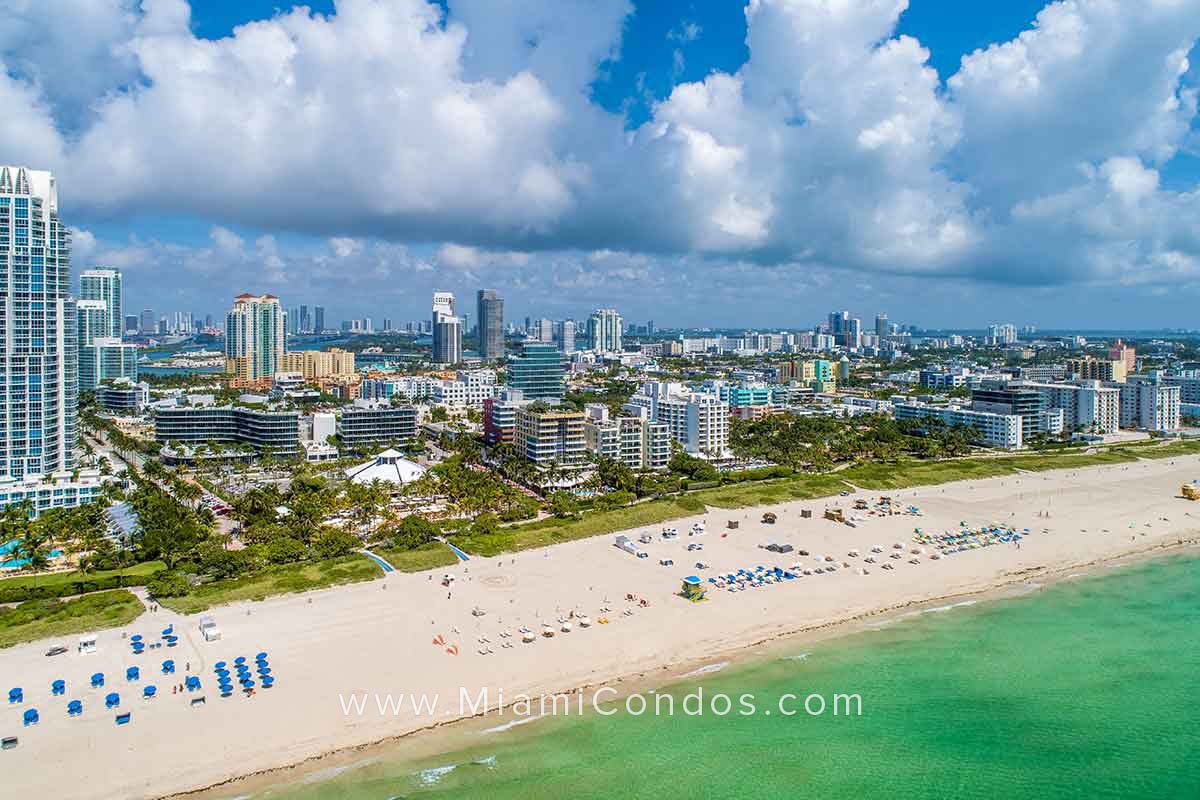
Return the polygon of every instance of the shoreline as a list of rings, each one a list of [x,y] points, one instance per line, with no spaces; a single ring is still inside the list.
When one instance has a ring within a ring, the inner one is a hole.
[[[204,643],[193,618],[160,608],[121,628],[102,631],[97,653],[44,658],[44,641],[0,651],[0,668],[44,715],[42,725],[24,731],[19,747],[6,753],[14,790],[24,795],[151,798],[230,797],[229,786],[270,788],[385,754],[402,741],[404,762],[460,749],[469,732],[529,718],[496,708],[529,697],[579,694],[605,685],[622,695],[713,673],[717,662],[743,663],[769,651],[869,630],[883,620],[970,598],[998,598],[1095,568],[1175,553],[1200,542],[1200,508],[1174,498],[1179,485],[1200,473],[1200,456],[988,478],[886,492],[901,514],[870,507],[853,527],[823,519],[820,509],[847,506],[874,493],[789,501],[736,510],[714,508],[667,524],[681,530],[677,539],[659,536],[662,525],[644,525],[627,532],[632,540],[648,534],[647,559],[633,558],[604,535],[418,573],[394,573],[374,581],[212,608],[223,638]],[[157,677],[157,655],[131,658],[126,637],[176,625],[183,636],[171,656],[210,691],[205,705],[193,710],[188,693],[143,701],[138,683],[121,683],[135,723],[114,730],[101,690],[86,688],[88,674],[122,675],[129,664],[144,664],[146,683],[178,682]],[[269,691],[218,699],[212,692],[212,663],[268,650],[277,684]],[[743,568],[794,569],[797,579],[736,592],[711,585],[704,603],[681,601],[678,587],[698,559],[697,574],[713,577]],[[929,558],[929,534],[1002,525],[1027,532],[1023,539]],[[348,710],[344,698],[392,696],[446,699],[434,710],[411,707]],[[70,721],[47,689],[51,678],[64,678],[89,711]],[[73,785],[43,765],[66,755],[91,780]],[[21,706],[0,709],[0,729],[21,734]],[[545,627],[556,634],[525,644],[512,631]],[[568,630],[568,617],[582,613],[598,622]],[[488,693],[486,710],[453,701]],[[795,552],[766,551],[767,543],[791,544]],[[693,539],[688,526],[702,522],[707,530]],[[846,559],[835,573],[814,570]],[[759,519],[768,510],[777,515],[777,525]],[[894,542],[908,552],[878,551]]]
[[[1046,581],[1035,588],[1047,588],[1067,580],[1097,576],[1092,572],[1080,577],[1078,570],[1125,567],[1179,555],[1191,548],[1200,548],[1200,527],[1175,543],[1158,543],[1090,561],[1028,569],[999,582],[940,596],[908,601],[872,611],[793,629],[784,629],[754,641],[739,643],[705,657],[686,659],[611,677],[604,681],[548,690],[545,695],[559,694],[572,696],[611,684],[623,684],[610,703],[641,691],[706,677],[705,666],[715,664],[733,668],[771,656],[750,651],[766,646],[834,641],[863,633],[868,621],[906,618],[911,612],[971,600],[987,603],[1027,596],[1033,592],[1011,593],[1007,591],[1036,578]],[[199,797],[227,787],[294,774],[297,783],[309,783],[317,773],[332,769],[339,773],[380,760],[376,756],[344,765],[328,764],[368,752],[386,749],[416,738],[428,738],[438,734],[460,737],[493,733],[490,729],[476,731],[468,729],[472,724],[499,718],[514,705],[513,701],[476,715],[454,718],[360,744],[344,746],[285,765],[259,770],[198,788],[158,796],[155,800],[176,800]],[[508,717],[502,724],[517,727],[545,718],[541,715]],[[433,747],[435,753],[458,748]]]

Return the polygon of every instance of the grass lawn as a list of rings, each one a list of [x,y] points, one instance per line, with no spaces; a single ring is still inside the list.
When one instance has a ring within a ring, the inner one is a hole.
[[[733,509],[761,505],[766,505],[835,495],[848,488],[841,473],[819,473],[815,474],[798,474],[783,478],[754,482],[747,482],[698,491],[689,495],[709,506],[724,509]]]
[[[1182,440],[1154,446],[1147,446],[1135,453],[1139,458],[1160,459],[1200,454],[1200,440]]]
[[[484,536],[460,534],[451,537],[454,543],[469,553],[485,557],[538,547],[625,530],[645,525],[656,524],[704,512],[703,502],[694,496],[651,500],[616,510],[587,512],[579,519],[547,519],[536,522],[502,528],[495,534]]]
[[[202,584],[186,596],[161,599],[161,605],[181,613],[189,614],[201,612],[213,606],[248,600],[262,600],[269,596],[306,591],[336,585],[372,580],[382,575],[382,569],[377,563],[360,553],[330,560],[300,563],[274,567],[248,576]]]
[[[141,577],[145,578],[165,568],[165,564],[161,561],[150,561],[133,565],[123,570],[113,570],[92,572],[85,575],[78,571],[60,572],[35,576],[25,575],[0,579],[0,586],[8,587],[17,586],[35,586],[43,587],[78,581],[96,581],[116,576],[124,575],[128,577]]]
[[[139,599],[126,590],[113,590],[92,594],[70,601],[46,600],[34,600],[23,603],[13,608],[0,606],[0,648],[45,638],[64,636],[124,625],[134,620],[146,610]]]
[[[441,542],[433,542],[415,550],[401,550],[392,548],[376,547],[371,550],[387,561],[400,572],[416,572],[449,566],[458,562],[458,558],[452,552],[448,546]]]

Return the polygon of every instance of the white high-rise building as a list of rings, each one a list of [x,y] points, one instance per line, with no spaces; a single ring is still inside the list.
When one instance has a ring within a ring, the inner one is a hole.
[[[73,469],[78,438],[78,377],[77,312],[70,291],[70,236],[58,213],[56,180],[51,173],[17,166],[0,166],[0,333],[0,476],[20,478]]]
[[[1124,383],[1112,384],[1120,393],[1120,427],[1166,433],[1177,430],[1181,427],[1180,386],[1138,376]]]
[[[1063,409],[1063,430],[1069,433],[1078,432],[1100,434],[1110,434],[1118,432],[1120,421],[1120,389],[1102,386],[1099,381],[1078,381],[1073,383],[1021,383],[1020,387],[1036,389],[1045,399],[1047,409]]]
[[[433,296],[432,313],[432,332],[433,336],[432,357],[433,362],[439,364],[455,364],[462,360],[463,321],[455,315],[455,296],[449,292],[435,292]]]
[[[561,353],[568,354],[574,353],[576,348],[576,326],[574,321],[570,320],[562,320],[554,323],[553,334],[553,340]]]
[[[226,314],[226,343],[227,371],[241,380],[251,382],[272,378],[276,372],[283,371],[286,344],[285,313],[279,298],[269,294],[258,296],[246,293],[236,297],[233,308]]]
[[[80,300],[103,301],[108,319],[108,332],[99,335],[111,338],[121,338],[124,332],[122,275],[119,270],[112,268],[97,268],[83,271],[80,276]]]
[[[614,309],[597,309],[590,317],[588,323],[588,333],[591,350],[601,352],[613,352],[618,353],[622,351],[623,320],[620,314]]]
[[[692,455],[722,456],[728,449],[730,405],[716,395],[692,392],[682,384],[674,382],[645,382],[626,404],[625,410],[639,416],[646,416],[654,422],[665,424],[673,437]]]

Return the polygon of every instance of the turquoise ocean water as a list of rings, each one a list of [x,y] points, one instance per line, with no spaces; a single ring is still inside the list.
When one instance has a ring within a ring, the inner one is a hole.
[[[461,750],[411,762],[404,741],[389,746],[380,757],[324,780],[290,781],[249,793],[289,800],[384,800],[388,798],[853,798],[1200,798],[1200,558],[1173,557],[1066,581],[1028,595],[927,612],[838,639],[788,651],[664,689],[681,701],[689,692],[755,694],[754,716],[682,715],[625,715],[543,719],[498,734],[464,733]],[[830,697],[839,692],[862,695],[862,716],[768,716],[784,693]]]

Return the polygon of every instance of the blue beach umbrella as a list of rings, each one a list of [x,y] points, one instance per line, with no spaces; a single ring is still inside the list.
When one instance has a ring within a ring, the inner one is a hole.
[[[201,685],[198,677],[194,676],[189,676],[185,683],[186,687],[189,691],[193,691],[199,689]]]
[[[65,681],[61,679],[58,679],[53,681],[51,686],[52,696],[57,696],[65,694]]]
[[[105,681],[104,674],[98,672],[91,675],[91,684],[92,688],[104,686]]]
[[[40,720],[39,714],[37,710],[32,708],[25,711],[23,717],[23,722],[24,726],[36,725]]]
[[[9,703],[18,703],[23,702],[23,689],[19,687],[15,687],[10,690],[8,696]]]
[[[173,660],[164,660],[162,663],[162,670],[163,674],[173,674],[175,671],[175,664]]]
[[[136,634],[130,637],[131,642],[138,643],[142,642],[143,636],[139,634]]]
[[[263,676],[261,680],[262,688],[266,689],[272,687],[275,681],[274,677],[268,676]]]
[[[214,669],[218,671],[225,669],[227,665],[225,661],[219,661],[214,665]]]
[[[258,669],[258,673],[262,676],[270,675],[272,670],[268,667],[264,666]]]
[[[120,701],[119,694],[115,692],[108,694],[105,699],[105,704],[107,709],[111,709],[120,705]]]
[[[140,676],[140,672],[139,667],[133,666],[127,668],[126,673],[126,677],[127,681],[134,681],[139,680]]]
[[[146,685],[143,690],[143,698],[148,699],[154,697],[156,694],[157,690],[156,686],[152,685]]]
[[[267,652],[263,651],[264,652],[259,652],[256,656],[256,660],[266,660],[268,656]]]
[[[245,664],[246,660],[245,656],[236,657],[234,663],[238,665]]]
[[[69,716],[77,716],[83,713],[83,703],[79,700],[71,700],[67,706],[67,711]]]

